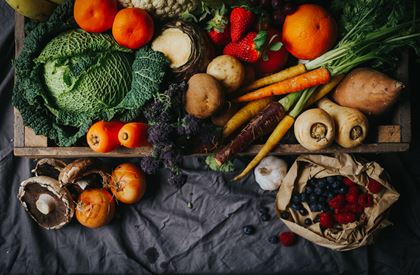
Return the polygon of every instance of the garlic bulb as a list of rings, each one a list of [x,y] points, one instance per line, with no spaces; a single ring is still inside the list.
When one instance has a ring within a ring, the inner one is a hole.
[[[270,191],[278,189],[284,177],[286,176],[288,168],[287,163],[282,159],[273,156],[265,157],[255,169],[254,172],[256,181],[259,185],[261,189]]]

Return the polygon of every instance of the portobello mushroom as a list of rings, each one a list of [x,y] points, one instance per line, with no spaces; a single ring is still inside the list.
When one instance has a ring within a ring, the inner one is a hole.
[[[54,179],[57,179],[61,171],[67,164],[63,161],[55,159],[49,158],[43,158],[45,159],[40,159],[37,163],[35,167],[32,171],[35,175],[36,176],[46,176],[50,177]]]
[[[201,28],[198,25],[177,20],[168,23],[164,25],[160,34],[156,37],[152,43],[152,49],[163,53],[170,62],[170,66],[174,73],[178,81],[187,80],[196,73],[205,72],[208,65],[215,55],[215,52],[213,46],[208,37],[206,32]]]
[[[107,187],[110,181],[110,175],[105,168],[102,167],[98,162],[93,159],[89,158],[81,158],[83,159],[78,159],[70,163],[65,167],[61,171],[58,177],[59,182],[70,191],[74,198],[76,199],[81,192],[88,188],[98,188]]]
[[[46,229],[58,229],[70,222],[74,214],[74,205],[71,194],[66,188],[62,188],[61,184],[55,179],[45,176],[36,176],[28,179],[22,182],[18,192],[18,198],[24,208],[35,221],[42,227]]]

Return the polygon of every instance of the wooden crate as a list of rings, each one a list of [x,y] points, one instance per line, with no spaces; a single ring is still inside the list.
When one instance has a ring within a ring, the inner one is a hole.
[[[326,149],[314,152],[307,150],[298,144],[281,144],[271,153],[277,155],[288,155],[310,153],[333,153],[337,152],[356,153],[371,153],[402,152],[409,149],[411,138],[411,116],[409,91],[405,90],[402,94],[397,105],[392,119],[388,125],[379,125],[375,131],[376,136],[373,143],[364,144],[355,148],[347,149],[334,145]],[[29,128],[24,126],[22,118],[15,108],[14,139],[14,155],[35,158],[47,157],[64,158],[91,157],[140,157],[150,155],[152,151],[151,148],[147,148],[129,149],[121,148],[105,154],[101,153],[97,153],[86,147],[49,147],[47,138],[43,136],[38,136]],[[23,45],[24,35],[24,17],[20,15],[16,14],[15,36],[16,50],[17,57]],[[401,64],[397,73],[397,77],[405,83],[408,83],[408,53],[402,57]],[[262,145],[254,145],[241,154],[248,155],[252,155],[258,152]]]

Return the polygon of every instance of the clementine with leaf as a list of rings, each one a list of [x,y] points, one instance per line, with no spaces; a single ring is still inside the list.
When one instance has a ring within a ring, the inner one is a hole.
[[[115,17],[117,13],[117,0],[76,0],[74,4],[74,17],[79,27],[88,32],[105,32],[111,28]]]

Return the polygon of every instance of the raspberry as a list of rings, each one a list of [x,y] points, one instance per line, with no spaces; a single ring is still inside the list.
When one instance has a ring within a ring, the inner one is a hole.
[[[346,205],[345,209],[348,213],[349,212],[356,214],[362,213],[364,208],[362,208],[364,207],[356,203],[354,204],[352,204]]]
[[[370,192],[374,194],[378,194],[383,188],[383,186],[377,181],[371,178],[369,178],[368,188]]]
[[[356,220],[356,217],[354,213],[351,213],[347,212],[345,213],[340,213],[335,215],[335,220],[340,224],[345,224],[353,222]]]
[[[353,193],[355,192],[350,193],[350,191],[346,196],[346,201],[350,204],[356,204],[358,201],[358,197],[359,197],[358,193]]]
[[[343,183],[349,187],[354,186],[354,182],[348,178],[344,178],[343,181]]]
[[[359,193],[359,188],[358,190],[357,186],[353,185],[354,186],[350,186],[348,190],[347,194],[354,194],[358,195]]]
[[[360,196],[359,195],[358,203],[360,206],[365,207],[369,207],[373,206],[373,196],[370,194],[364,194]]]
[[[334,223],[332,214],[328,212],[324,212],[320,214],[320,226],[323,228],[329,228],[333,227]]]
[[[296,240],[296,234],[292,232],[284,232],[280,234],[279,237],[280,242],[285,246],[291,246],[295,244]]]
[[[339,194],[332,199],[328,201],[329,206],[334,209],[338,209],[343,207],[345,203],[345,196],[341,194]]]

